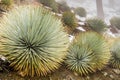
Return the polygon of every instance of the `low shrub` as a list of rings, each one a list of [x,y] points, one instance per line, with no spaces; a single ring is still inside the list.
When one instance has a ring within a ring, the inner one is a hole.
[[[75,9],[74,12],[81,17],[86,17],[87,13],[85,9],[83,7],[79,7]]]
[[[69,11],[68,12],[64,12],[62,17],[62,21],[65,26],[67,26],[67,30],[70,31],[67,33],[71,32],[72,34],[73,30],[75,30],[77,26],[77,21],[75,17],[75,14]]]
[[[117,27],[115,28],[120,29],[120,17],[115,17],[111,18],[110,22],[112,26]]]
[[[86,21],[86,25],[92,29],[92,30],[97,32],[100,33],[104,32],[107,27],[106,23],[102,20],[97,18],[92,18],[94,19],[87,19]]]

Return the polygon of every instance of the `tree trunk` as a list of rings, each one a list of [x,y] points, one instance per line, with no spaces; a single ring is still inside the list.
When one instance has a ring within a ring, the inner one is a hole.
[[[97,10],[97,17],[104,20],[104,16],[103,7],[102,0],[96,0]]]

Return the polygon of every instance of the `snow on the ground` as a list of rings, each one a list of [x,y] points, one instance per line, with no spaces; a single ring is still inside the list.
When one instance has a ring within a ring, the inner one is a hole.
[[[72,42],[74,38],[74,36],[70,35],[69,36],[69,41]]]
[[[61,14],[56,13],[56,15],[61,17],[63,15]]]
[[[74,16],[79,20],[83,22],[84,21],[87,19],[85,17],[81,17],[78,15]]]
[[[85,23],[83,22],[78,22],[79,25],[85,25]]]
[[[120,30],[117,31],[119,32],[115,34],[116,37],[120,37]]]
[[[116,35],[111,32],[110,29],[106,29],[108,30],[103,33],[109,37],[116,38]]]
[[[80,27],[80,26],[76,28],[81,31],[86,31],[86,30],[82,28],[84,27]]]
[[[4,62],[6,59],[4,56],[0,55],[0,57]]]

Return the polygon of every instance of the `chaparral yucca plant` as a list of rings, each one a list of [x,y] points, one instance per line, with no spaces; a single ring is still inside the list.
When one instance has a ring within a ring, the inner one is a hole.
[[[91,28],[92,30],[97,32],[100,33],[104,32],[106,30],[104,29],[108,27],[107,26],[103,20],[97,18],[93,18],[91,19],[87,19],[86,22],[87,26]]]
[[[13,3],[13,0],[1,0],[0,3],[0,9],[5,11],[10,9]]]
[[[68,44],[68,38],[66,34],[63,30],[63,27],[62,22],[49,11],[42,7],[38,6],[28,5],[30,6],[21,6],[17,8],[12,10],[7,14],[4,16],[1,22],[0,27],[1,32],[0,34],[2,37],[0,41],[1,43],[1,49],[0,51],[11,61],[10,66],[11,66],[23,76],[27,75],[28,76],[32,76],[32,77],[36,75],[38,76],[41,75],[45,75],[50,72],[53,71],[59,67],[61,62],[62,62],[66,55],[66,51]]]
[[[79,34],[79,36],[77,36],[77,37],[70,46],[68,50],[68,54],[66,59],[65,62],[68,68],[69,69],[75,72],[76,72],[81,75],[86,75],[90,73],[97,71],[95,70],[100,70],[108,63],[110,56],[110,54],[109,49],[105,40],[102,36],[97,33],[93,32],[87,32]]]
[[[120,17],[115,17],[111,18],[110,22],[112,26],[117,27],[115,28],[120,29]]]
[[[83,7],[79,7],[74,10],[76,14],[80,16],[81,17],[86,17],[87,12],[86,11]]]
[[[52,10],[52,11],[57,12],[58,12],[58,5],[56,1],[54,0],[38,0],[40,3],[53,9]]]
[[[77,26],[77,19],[75,18],[75,14],[69,11],[66,12],[64,12],[62,17],[62,21],[65,26],[67,26],[68,30],[67,28],[68,32],[69,33],[73,32],[73,30],[75,30]]]
[[[111,55],[110,64],[110,65],[115,68],[119,68],[120,70],[120,39],[116,39],[118,40],[115,40],[110,49],[112,57]]]

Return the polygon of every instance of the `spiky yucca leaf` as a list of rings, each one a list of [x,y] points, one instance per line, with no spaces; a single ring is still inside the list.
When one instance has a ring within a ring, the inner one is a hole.
[[[110,60],[110,64],[111,66],[116,68],[120,68],[120,39],[116,39],[113,43],[110,49],[111,51],[111,55],[112,55]]]
[[[107,63],[110,57],[110,54],[109,49],[103,37],[96,33],[92,32],[84,32],[86,33],[81,33],[71,45],[68,50],[68,53],[67,58],[65,62],[67,65],[67,66],[69,69],[74,71],[80,74],[81,75],[87,75],[88,73],[95,72],[97,70],[101,70]]]
[[[62,62],[66,54],[66,50],[68,45],[68,38],[66,34],[63,30],[63,27],[62,22],[49,11],[43,8],[43,7],[28,5],[30,6],[21,6],[15,9],[14,9],[4,16],[1,22],[0,27],[2,39],[0,40],[1,44],[1,48],[2,54],[4,51],[4,54],[11,62],[10,66],[14,67],[14,69],[21,73],[24,77],[26,75],[30,76],[41,75],[45,75],[50,72],[53,71],[59,67],[61,62]]]
[[[105,28],[107,28],[107,26],[103,20],[97,18],[93,18],[91,19],[87,19],[86,22],[87,26],[91,28],[92,30],[97,32],[100,33],[105,31]]]

